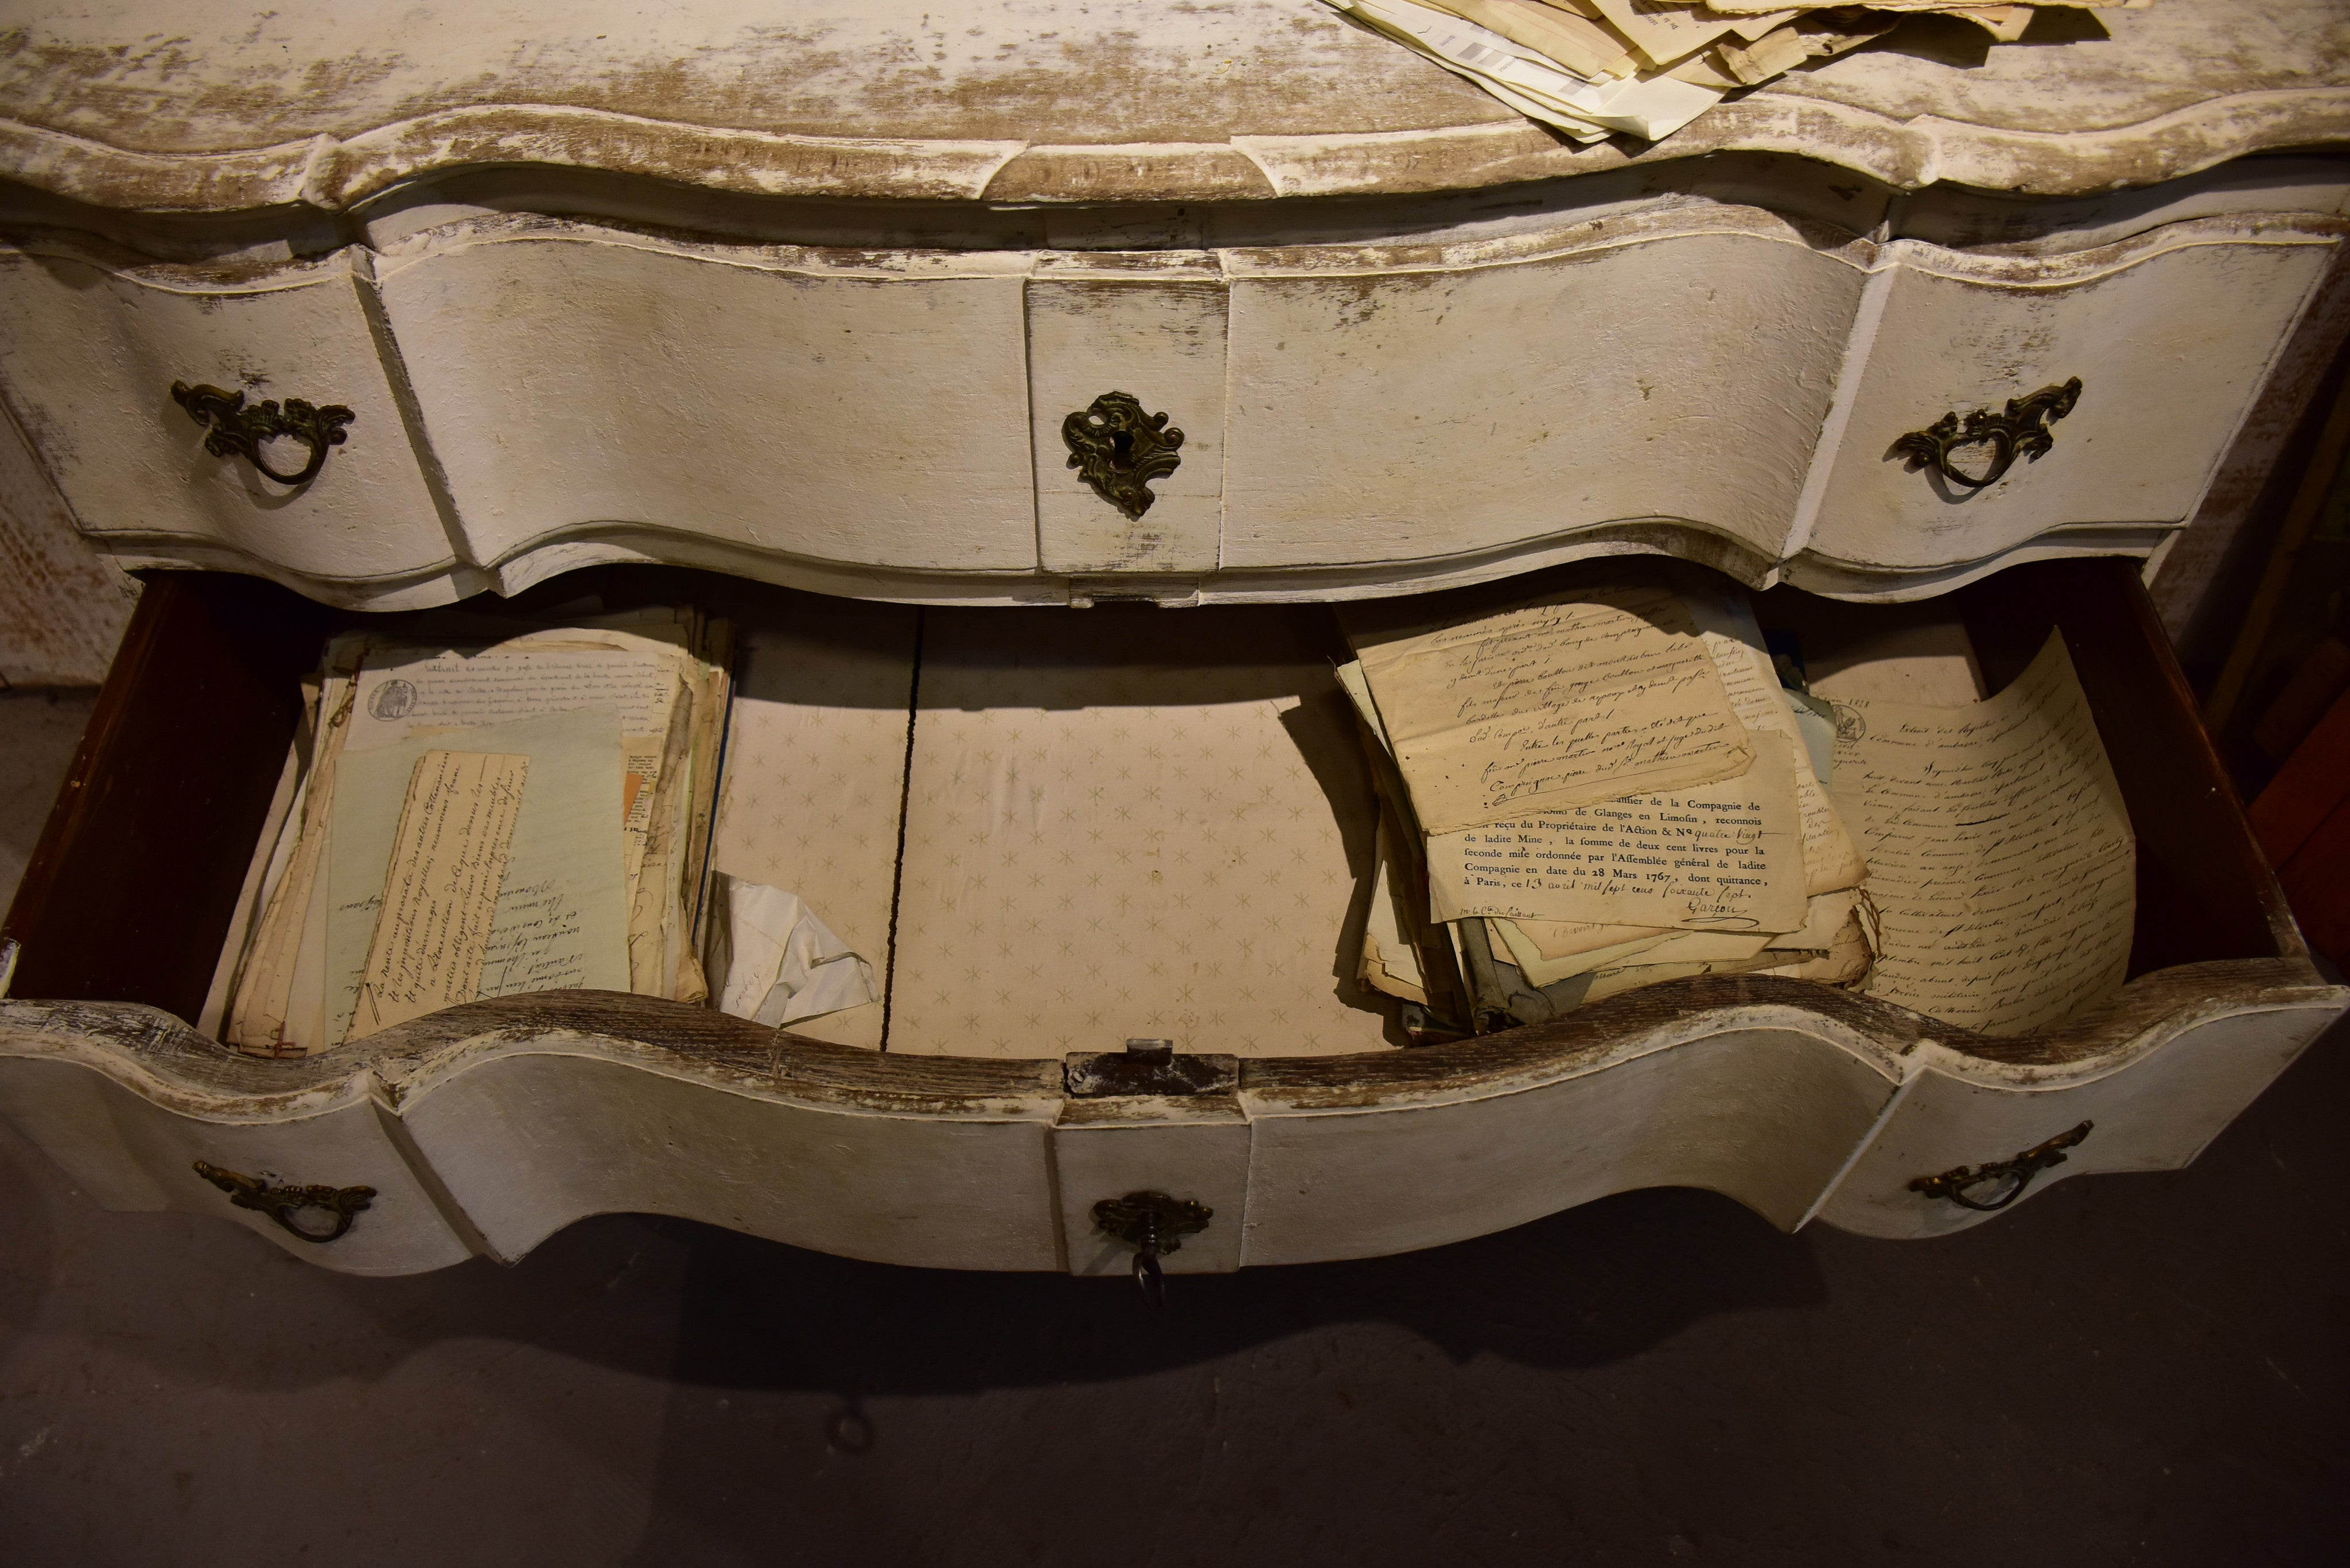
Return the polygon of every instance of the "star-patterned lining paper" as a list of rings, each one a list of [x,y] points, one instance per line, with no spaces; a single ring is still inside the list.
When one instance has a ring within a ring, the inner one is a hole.
[[[1129,1036],[1170,1037],[1184,1051],[1255,1055],[1337,1054],[1392,1045],[1392,1004],[1354,980],[1371,878],[1377,800],[1331,661],[1345,648],[1326,610],[931,610],[925,632],[907,813],[889,1050],[1023,1058],[1119,1047]]]
[[[736,610],[743,651],[729,737],[723,801],[714,830],[712,864],[720,873],[796,893],[879,976],[888,974],[891,898],[920,613],[909,607],[777,594],[758,611]],[[869,1049],[881,1044],[884,1007],[878,1002],[794,1023],[793,1032]]]

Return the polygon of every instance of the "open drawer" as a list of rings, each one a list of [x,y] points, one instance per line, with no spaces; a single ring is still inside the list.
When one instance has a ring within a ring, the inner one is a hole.
[[[611,1210],[670,1213],[859,1258],[936,1266],[1124,1272],[1135,1248],[1114,1199],[1170,1199],[1170,1272],[1375,1255],[1452,1241],[1638,1186],[1716,1189],[1789,1229],[1816,1218],[1866,1234],[1913,1238],[1959,1229],[2062,1176],[2185,1165],[2343,1009],[2346,995],[2314,971],[2128,563],[2085,559],[2023,566],[1923,605],[1833,605],[1777,591],[1762,615],[1802,619],[1815,659],[1902,629],[1962,625],[1986,691],[2000,688],[2062,627],[2138,837],[2138,918],[2126,986],[2108,1002],[2043,1033],[1992,1039],[1866,997],[1788,979],[1714,976],[1651,985],[1543,1024],[1413,1048],[1326,967],[1347,915],[1357,785],[1320,742],[1315,667],[1337,640],[1327,609],[935,611],[832,602],[719,579],[615,570],[651,597],[696,599],[753,625],[729,775],[777,781],[754,807],[731,795],[714,857],[770,855],[891,980],[886,1016],[783,1033],[699,1008],[608,992],[553,992],[466,1003],[306,1060],[244,1057],[197,1032],[299,714],[299,687],[336,616],[255,579],[184,573],[151,584],[5,928],[22,953],[0,1015],[0,1109],[109,1208],[187,1210],[237,1219],[327,1267],[384,1274],[524,1253],[572,1220]],[[1118,799],[1121,763],[1222,763],[1233,748],[1149,690],[1148,670],[1172,668],[1197,701],[1269,705],[1275,770],[1243,792],[1295,820],[1328,800],[1329,833],[1284,846],[1278,889],[1304,903],[1291,946],[1207,924],[1154,947],[1140,894],[1081,908],[1086,878],[1163,843],[1168,858],[1213,843],[1199,819],[1233,803],[1175,799],[1147,779]],[[1024,682],[1015,706],[1055,731],[1038,757],[1107,804],[1092,824],[1052,811],[984,732],[985,679]],[[921,886],[923,870],[965,864],[970,833],[1002,874],[1000,888]],[[827,741],[794,719],[793,691],[852,718]],[[1184,1053],[1163,1064],[1115,1051],[1136,1034],[1176,1034]],[[1060,965],[1086,929],[1108,929],[1093,967]],[[899,808],[841,761],[879,756]],[[1084,731],[1103,707],[1125,708],[1126,734]],[[1192,971],[1161,975],[1183,942]]]

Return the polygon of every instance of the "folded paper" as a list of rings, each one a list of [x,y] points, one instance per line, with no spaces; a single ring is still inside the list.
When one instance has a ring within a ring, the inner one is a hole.
[[[848,948],[798,896],[778,888],[739,880],[721,873],[713,877],[713,902],[717,916],[712,939],[711,972],[720,978],[720,1011],[765,1025],[780,1026],[880,1000],[871,964]]]

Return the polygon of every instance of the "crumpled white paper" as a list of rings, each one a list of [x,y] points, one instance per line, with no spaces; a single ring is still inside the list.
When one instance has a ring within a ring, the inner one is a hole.
[[[879,1000],[871,964],[853,951],[795,894],[771,886],[751,883],[720,874],[713,877],[717,917],[710,945],[711,974],[720,978],[719,1011],[776,1027]]]

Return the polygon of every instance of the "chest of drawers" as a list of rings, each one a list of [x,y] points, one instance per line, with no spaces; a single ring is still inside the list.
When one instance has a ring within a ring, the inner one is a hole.
[[[1240,0],[1189,9],[977,5],[950,27],[913,5],[698,5],[686,16],[493,4],[379,23],[281,16],[234,37],[194,7],[146,0],[26,22],[0,74],[0,388],[7,461],[119,562],[158,570],[7,928],[24,955],[0,1019],[0,1106],[107,1204],[228,1213],[328,1266],[384,1273],[525,1251],[569,1219],[614,1208],[677,1213],[861,1257],[967,1267],[1122,1269],[1129,1250],[1094,1206],[1149,1190],[1213,1210],[1170,1269],[1349,1257],[1439,1243],[1642,1184],[1711,1186],[1790,1227],[1815,1218],[1877,1235],[1932,1235],[1981,1217],[1923,1179],[2041,1154],[1960,1193],[1995,1202],[2062,1175],[2184,1163],[2340,1010],[2308,959],[2202,733],[2135,569],[2193,517],[2338,289],[2350,180],[2350,22],[2321,0],[2244,9],[2192,0],[2115,16],[2111,39],[1969,59],[1932,26],[1740,97],[1666,142],[1574,149],[1308,0]],[[2054,1033],[1997,1041],[1793,980],[1679,981],[1544,1024],[1445,1045],[1304,1057],[1187,1037],[1185,1083],[1055,1054],[872,1052],[648,1000],[572,992],[470,1004],[305,1062],[244,1059],[194,1032],[293,725],[299,682],[330,619],[520,592],[581,567],[685,568],[833,598],[1087,617],[1134,600],[1268,618],[1635,553],[1680,556],[1762,588],[1854,600],[1854,626],[1962,625],[1994,686],[2061,627],[2095,705],[2140,839],[2140,929],[2123,995]],[[254,449],[296,485],[205,444],[198,389],[345,415]],[[1088,482],[1084,448],[1121,419],[1120,392],[1169,450],[1143,491]],[[336,1199],[286,1189],[373,1190],[328,1243]]]

